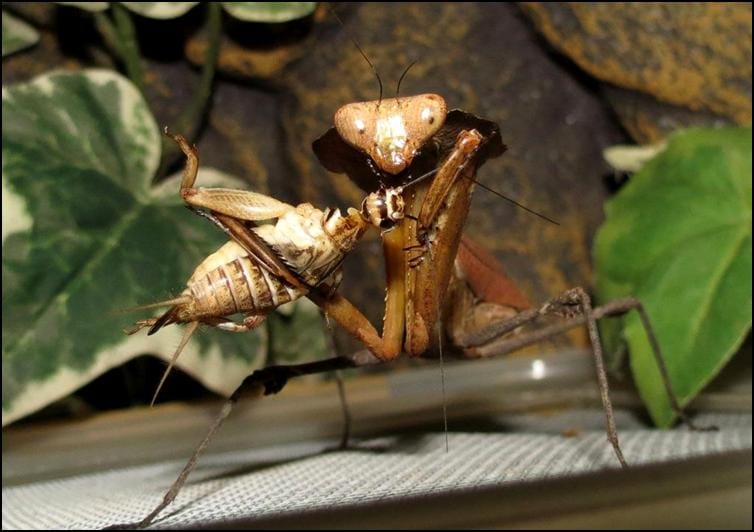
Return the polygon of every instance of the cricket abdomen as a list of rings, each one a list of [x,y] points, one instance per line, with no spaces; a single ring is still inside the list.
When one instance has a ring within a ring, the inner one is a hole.
[[[179,310],[179,321],[192,321],[207,317],[227,316],[238,313],[263,315],[283,304],[294,300],[303,295],[302,291],[288,285],[262,267],[240,246],[233,241],[229,241],[217,251],[205,259],[197,268],[187,283],[187,288],[184,294],[191,296],[192,301]]]

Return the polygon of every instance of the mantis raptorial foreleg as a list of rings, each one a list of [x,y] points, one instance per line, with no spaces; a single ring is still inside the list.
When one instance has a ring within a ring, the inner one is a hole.
[[[441,206],[445,205],[447,210],[468,208],[469,194],[473,181],[461,179],[462,172],[473,171],[473,156],[484,139],[477,131],[461,131],[452,151],[442,163],[422,201],[418,221],[406,221],[383,235],[387,276],[386,302],[382,337],[362,313],[347,300],[340,295],[324,300],[313,300],[322,307],[329,317],[338,323],[348,332],[366,345],[369,350],[382,360],[392,360],[400,354],[404,330],[405,334],[404,348],[409,354],[418,355],[425,351],[429,343],[429,334],[435,321],[450,271],[443,262],[447,257],[438,257],[437,261],[426,261],[420,268],[410,268],[405,249],[409,242],[423,242],[424,236],[417,236],[425,230],[436,229]],[[459,226],[456,232],[438,231],[444,247],[439,254],[451,254],[457,248],[460,231]],[[452,266],[452,257],[448,262]]]

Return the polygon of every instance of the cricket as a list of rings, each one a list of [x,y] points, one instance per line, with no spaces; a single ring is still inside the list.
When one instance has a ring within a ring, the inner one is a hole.
[[[251,191],[195,187],[199,163],[198,152],[183,136],[165,131],[180,147],[187,159],[179,193],[189,209],[209,220],[228,235],[229,241],[199,264],[179,297],[139,307],[135,310],[168,307],[160,316],[138,320],[128,335],[148,327],[150,335],[171,324],[187,324],[183,337],[164,374],[160,386],[193,333],[200,324],[238,333],[255,329],[277,306],[304,296],[316,303],[328,318],[364,344],[368,351],[295,365],[268,366],[249,375],[227,401],[160,505],[134,527],[147,527],[177,495],[207,445],[245,389],[254,397],[280,392],[291,377],[389,362],[404,352],[413,357],[422,356],[445,339],[467,357],[476,358],[504,354],[586,323],[589,334],[605,416],[607,438],[620,465],[627,468],[615,425],[596,319],[638,310],[659,365],[665,373],[661,350],[640,301],[629,297],[594,308],[585,289],[576,287],[536,307],[516,289],[506,290],[506,297],[487,297],[475,271],[492,256],[461,234],[480,165],[504,152],[498,125],[460,110],[447,111],[445,100],[435,93],[346,104],[335,113],[334,127],[313,143],[313,149],[327,170],[344,173],[370,191],[359,208],[320,210],[307,203],[293,206]],[[343,261],[372,226],[381,233],[386,267],[385,311],[381,334],[339,290]],[[563,317],[564,321],[525,333],[522,329],[548,314]],[[512,285],[495,265],[486,268],[486,275],[498,275],[494,282]],[[679,416],[690,425],[665,378],[666,389]]]

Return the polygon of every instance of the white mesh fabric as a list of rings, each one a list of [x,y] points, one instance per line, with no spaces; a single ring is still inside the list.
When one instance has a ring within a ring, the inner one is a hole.
[[[156,528],[196,526],[252,516],[258,517],[347,504],[364,503],[389,498],[560,476],[619,466],[604,436],[602,412],[584,411],[563,416],[515,416],[502,419],[503,432],[449,434],[450,453],[446,453],[443,433],[394,436],[360,442],[355,450],[323,453],[323,444],[299,444],[205,456],[176,501],[156,521]],[[128,468],[3,488],[2,529],[86,529],[138,521],[156,506],[182,467],[183,461]],[[718,424],[719,432],[691,432],[683,428],[667,431],[645,429],[628,415],[619,412],[618,421],[622,447],[630,465],[752,448],[751,414],[704,415],[695,419],[699,424]],[[573,426],[583,429],[576,437],[563,437],[559,431]]]

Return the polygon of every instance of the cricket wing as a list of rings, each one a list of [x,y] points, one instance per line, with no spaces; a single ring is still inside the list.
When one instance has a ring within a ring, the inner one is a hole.
[[[268,271],[282,280],[305,293],[311,288],[304,283],[269,245],[252,230],[247,227],[244,222],[232,216],[218,214],[217,219],[231,238],[243,248],[261,265]]]
[[[272,220],[280,217],[286,213],[295,210],[295,207],[265,195],[249,191],[221,188],[197,188],[188,190],[186,200],[193,206],[208,209],[216,213],[223,214],[239,219],[250,221]]]

